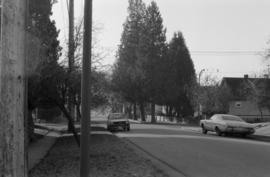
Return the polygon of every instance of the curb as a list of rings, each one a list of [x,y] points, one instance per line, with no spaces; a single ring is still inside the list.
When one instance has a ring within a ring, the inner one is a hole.
[[[270,136],[260,135],[250,135],[249,137],[253,139],[254,140],[261,141],[270,142]]]
[[[166,162],[159,158],[158,158],[149,152],[145,150],[138,145],[133,142],[127,138],[121,138],[115,134],[112,133],[108,131],[109,133],[118,138],[130,146],[138,155],[142,155],[142,157],[143,157],[150,160],[153,164],[155,166],[159,169],[163,171],[163,172],[171,177],[188,177],[187,175],[182,172]]]

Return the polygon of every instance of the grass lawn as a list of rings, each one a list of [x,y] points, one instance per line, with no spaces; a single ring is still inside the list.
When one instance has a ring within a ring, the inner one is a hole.
[[[43,135],[39,135],[41,134],[34,133],[30,141],[30,143],[34,143],[43,138],[45,136]]]
[[[140,155],[135,152],[126,142],[112,135],[99,134],[91,135],[90,148],[90,164],[89,168],[91,177],[167,177],[167,175],[153,165],[150,160],[146,159]],[[43,160],[35,167],[30,171],[29,177],[79,177],[79,149],[73,137],[63,137],[58,139],[56,143]]]

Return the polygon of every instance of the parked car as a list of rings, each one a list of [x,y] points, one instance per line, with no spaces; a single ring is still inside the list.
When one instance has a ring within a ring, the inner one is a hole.
[[[208,131],[212,131],[217,133],[217,135],[221,136],[222,134],[231,133],[236,134],[240,134],[244,136],[252,134],[255,132],[255,126],[246,122],[239,117],[237,116],[225,114],[215,114],[208,120],[202,120],[200,121],[200,125],[202,129],[202,131],[205,135]]]
[[[122,113],[110,113],[108,117],[107,124],[107,130],[111,131],[114,130],[118,130],[120,128],[124,130],[125,131],[130,131],[130,123],[126,115]]]

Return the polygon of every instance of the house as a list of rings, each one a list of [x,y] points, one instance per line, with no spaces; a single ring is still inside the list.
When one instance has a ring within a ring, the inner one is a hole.
[[[224,77],[221,83],[221,87],[229,90],[231,97],[229,103],[229,110],[228,114],[237,115],[249,122],[255,122],[270,121],[270,112],[268,108],[264,107],[260,104],[260,98],[264,96],[270,96],[270,92],[268,88],[270,84],[270,80],[268,77],[260,78],[249,78],[247,74],[242,78],[238,78]]]

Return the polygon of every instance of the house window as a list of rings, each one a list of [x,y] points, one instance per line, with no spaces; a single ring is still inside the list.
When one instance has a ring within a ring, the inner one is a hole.
[[[235,107],[237,108],[241,108],[242,107],[242,103],[240,102],[235,102]]]

